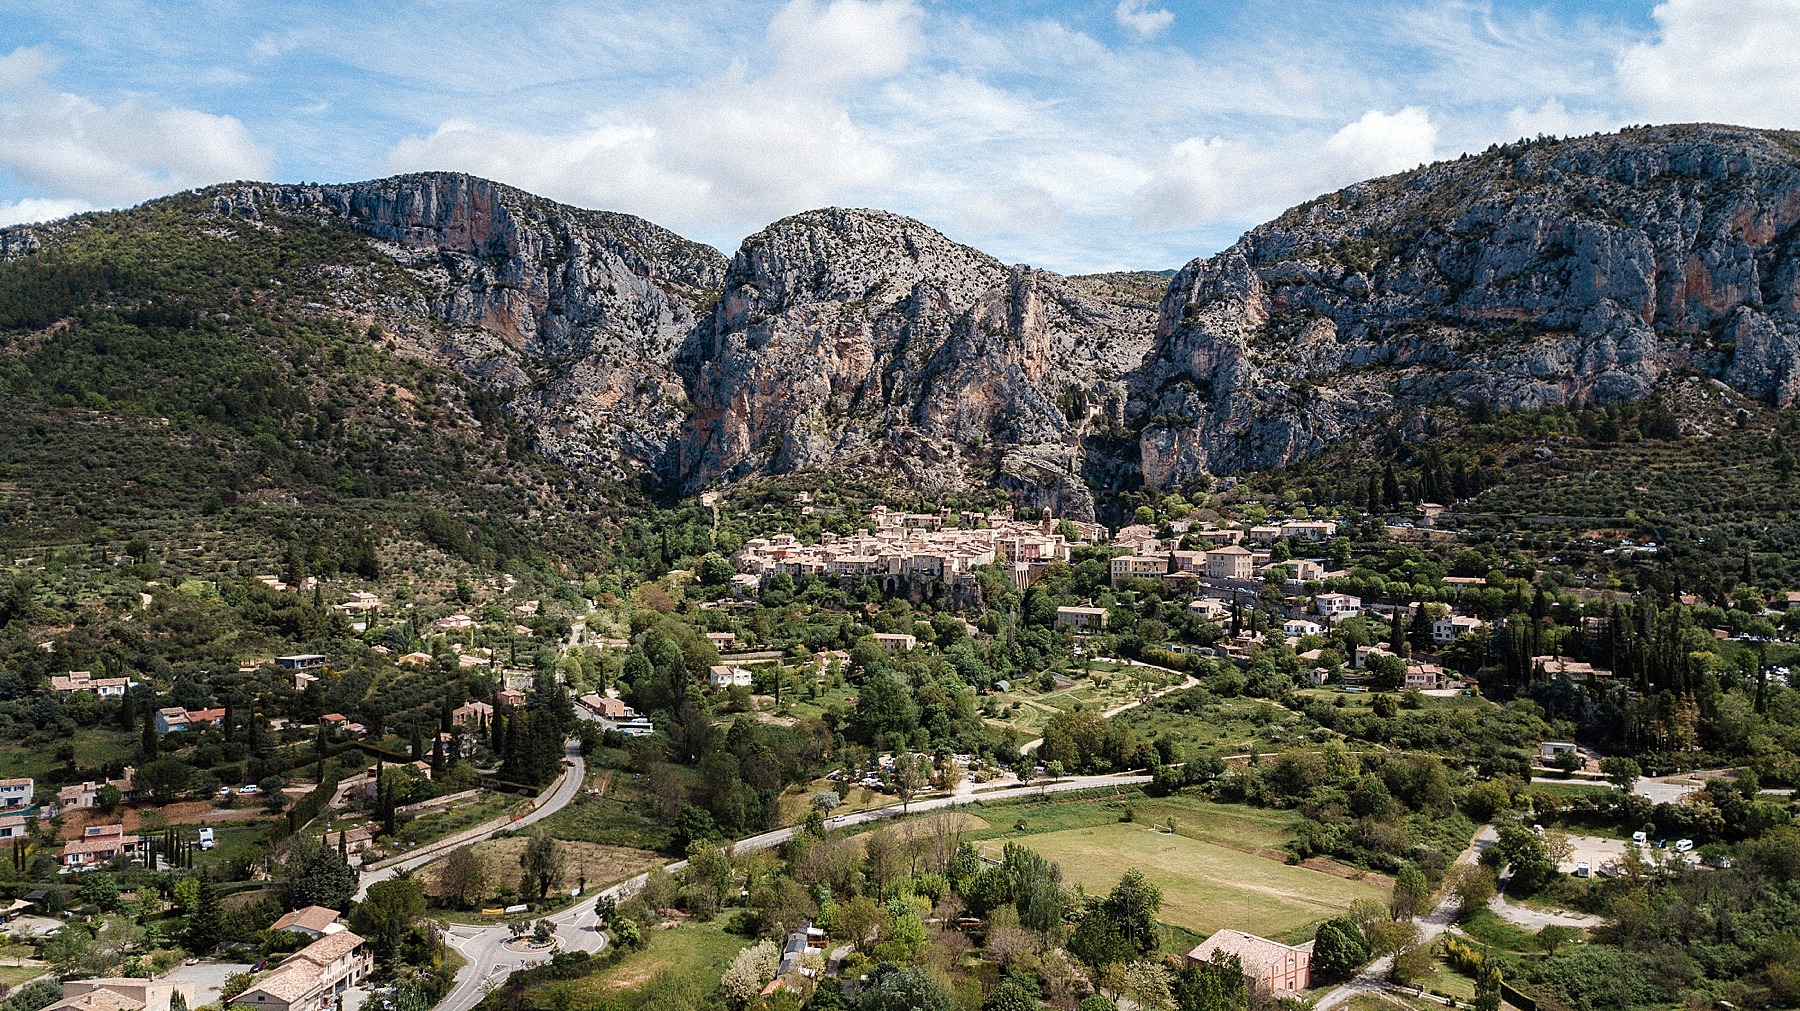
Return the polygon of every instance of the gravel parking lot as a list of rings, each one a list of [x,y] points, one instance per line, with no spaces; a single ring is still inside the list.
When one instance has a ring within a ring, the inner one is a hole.
[[[1616,862],[1624,856],[1626,844],[1623,840],[1581,835],[1567,835],[1572,850],[1571,859],[1559,865],[1559,870],[1569,874],[1574,871],[1577,863],[1585,861],[1596,874],[1603,863]]]

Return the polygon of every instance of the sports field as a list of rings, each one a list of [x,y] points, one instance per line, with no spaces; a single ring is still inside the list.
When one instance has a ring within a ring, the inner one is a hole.
[[[1225,926],[1281,940],[1303,940],[1315,922],[1346,910],[1357,897],[1385,901],[1388,897],[1384,879],[1352,880],[1181,835],[1159,832],[1142,823],[1116,823],[1018,837],[1013,840],[1060,864],[1067,883],[1080,883],[1091,894],[1108,892],[1125,871],[1135,866],[1163,890],[1164,904],[1160,919],[1206,935]],[[987,856],[1000,857],[1003,840],[991,840],[980,844]]]

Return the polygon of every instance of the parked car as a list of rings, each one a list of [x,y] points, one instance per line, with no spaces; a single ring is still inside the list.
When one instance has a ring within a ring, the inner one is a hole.
[[[1648,840],[1647,833],[1641,830],[1632,833],[1631,839],[1633,843],[1642,846],[1646,844]]]
[[[1590,865],[1586,860],[1576,863],[1575,876],[1579,878],[1588,878],[1592,875]]]
[[[259,793],[259,787],[254,784],[249,784],[241,787],[237,791],[239,795],[253,795]]]
[[[1686,853],[1694,849],[1694,844],[1692,840],[1687,838],[1677,840],[1675,844],[1675,851],[1679,853]]]

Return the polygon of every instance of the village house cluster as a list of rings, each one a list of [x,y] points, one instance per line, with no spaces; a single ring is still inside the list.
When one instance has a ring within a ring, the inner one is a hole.
[[[1291,584],[1320,581],[1343,573],[1327,570],[1324,559],[1294,558],[1276,563],[1269,548],[1245,547],[1245,543],[1269,545],[1278,540],[1324,542],[1335,536],[1337,525],[1331,521],[1289,520],[1276,524],[1258,524],[1245,530],[1219,527],[1209,522],[1193,526],[1179,523],[1175,539],[1160,539],[1153,528],[1141,525],[1124,527],[1113,540],[1128,553],[1110,559],[1110,578],[1116,584],[1121,578],[1167,578],[1173,580],[1227,580],[1248,581],[1258,578],[1274,564],[1286,566]],[[1183,534],[1191,534],[1214,547],[1181,551],[1176,545]]]
[[[732,559],[743,577],[738,585],[753,590],[759,581],[775,574],[853,579],[967,581],[976,569],[1001,562],[1009,566],[1014,585],[1026,586],[1050,564],[1069,561],[1071,541],[1057,532],[1058,522],[1050,517],[1029,521],[983,513],[963,512],[960,526],[945,528],[945,515],[892,512],[878,505],[869,512],[872,526],[845,538],[826,531],[818,544],[803,544],[792,533],[750,539]],[[1099,525],[1075,523],[1076,530],[1084,540],[1104,539],[1105,529]]]

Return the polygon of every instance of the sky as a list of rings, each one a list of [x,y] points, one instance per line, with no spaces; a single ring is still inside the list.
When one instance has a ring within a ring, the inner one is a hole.
[[[0,0],[0,224],[43,220],[228,180],[344,182],[430,168],[469,171],[575,205],[635,213],[730,253],[744,236],[785,215],[824,205],[880,207],[910,215],[1001,258],[1067,272],[1172,268],[1225,247],[1247,228],[1323,191],[1524,136],[1585,134],[1640,123],[1704,121],[1800,128],[1800,0],[1385,2],[1266,0],[540,0],[526,5],[477,0],[321,0],[168,2]]]

